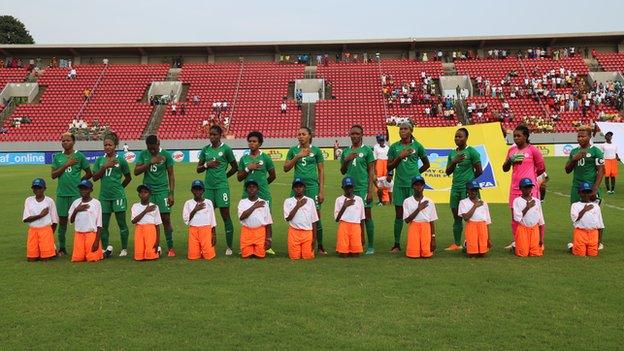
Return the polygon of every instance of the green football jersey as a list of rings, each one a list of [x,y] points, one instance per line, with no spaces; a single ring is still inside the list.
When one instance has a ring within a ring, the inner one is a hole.
[[[99,200],[115,200],[125,198],[125,191],[122,182],[125,175],[130,173],[129,165],[123,156],[117,155],[116,158],[118,163],[113,167],[106,169],[101,179]],[[98,157],[94,165],[94,172],[98,172],[104,165],[107,161],[107,155]]]
[[[269,194],[268,177],[268,171],[274,169],[274,165],[273,161],[270,156],[262,152],[258,156],[254,157],[249,154],[243,155],[239,161],[238,167],[240,171],[244,169],[249,165],[253,163],[257,163],[261,166],[259,169],[253,170],[248,173],[245,179],[245,183],[249,179],[255,180],[258,184],[259,189],[259,193],[264,194]],[[243,191],[245,195],[245,187],[243,181]]]
[[[405,145],[399,141],[392,144],[389,149],[388,154],[388,159],[393,159],[398,158],[404,149],[412,149],[413,151],[409,156],[403,159],[398,165],[394,171],[394,181],[395,187],[407,187],[411,188],[411,179],[412,177],[421,175],[419,169],[419,165],[418,163],[421,158],[427,158],[425,149],[418,141],[414,140],[409,144]]]
[[[199,155],[199,162],[204,163],[216,160],[219,161],[219,165],[215,168],[207,168],[205,172],[205,189],[215,189],[228,188],[227,171],[229,164],[236,159],[235,158],[232,149],[226,144],[222,143],[219,147],[215,148],[210,145],[205,146],[201,151]]]
[[[294,170],[294,178],[301,178],[307,187],[312,186],[319,186],[318,165],[324,162],[322,151],[317,146],[310,146],[310,153],[309,155],[298,160],[295,165]],[[285,159],[292,160],[299,153],[301,149],[299,145],[290,148]]]
[[[57,196],[79,196],[80,194],[77,187],[81,180],[81,171],[89,169],[89,164],[85,156],[81,152],[76,150],[71,156],[78,161],[75,165],[67,168],[58,178]],[[52,169],[55,170],[63,166],[67,162],[70,157],[62,152],[55,154],[52,164]]]
[[[575,166],[573,172],[573,187],[576,189],[581,182],[588,182],[593,185],[596,180],[597,172],[596,166],[604,165],[604,155],[602,151],[595,146],[590,146],[587,150],[586,156],[578,161]],[[570,152],[569,159],[570,160],[581,151],[581,147],[576,147]]]
[[[169,193],[169,182],[167,168],[172,167],[174,162],[170,153],[167,151],[161,148],[156,156],[164,156],[164,160],[157,164],[150,165],[148,169],[144,173],[143,183],[150,186],[153,194],[158,193]],[[137,165],[150,164],[152,156],[148,150],[143,150],[137,159]]]
[[[341,164],[345,162],[346,157],[353,152],[357,153],[357,157],[349,162],[345,176],[351,176],[354,180],[354,188],[359,189],[368,189],[369,181],[369,177],[368,168],[369,164],[375,161],[375,158],[372,150],[368,145],[364,145],[356,149],[352,149],[352,146],[345,149],[340,157]]]
[[[480,163],[480,155],[477,150],[470,146],[468,146],[459,153],[465,153],[465,158],[455,166],[455,168],[452,174],[453,177],[452,182],[452,190],[466,190],[466,182],[473,180],[475,177],[474,170],[474,166]],[[447,160],[447,165],[449,165],[458,153],[455,149],[450,151]]]

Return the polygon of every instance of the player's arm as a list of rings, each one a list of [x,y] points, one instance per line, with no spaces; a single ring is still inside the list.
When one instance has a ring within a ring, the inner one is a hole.
[[[428,223],[430,224],[431,238],[430,249],[432,252],[435,251],[435,250],[437,246],[436,240],[435,221],[432,221]]]
[[[360,222],[361,232],[361,243],[363,247],[365,244],[365,221],[363,218]]]
[[[87,180],[92,178],[93,174],[90,168],[87,163],[87,167],[83,169],[85,171],[85,175],[80,179],[82,180]]]
[[[290,171],[293,167],[294,168],[298,160],[304,157],[301,153],[293,154],[295,153],[290,150],[289,149],[286,160],[284,164],[283,169],[285,173]]]
[[[569,156],[568,161],[565,166],[565,170],[567,174],[571,173],[574,169],[580,159],[584,158],[586,154],[586,150],[580,150],[577,154],[573,156],[571,155]]]
[[[74,223],[75,222],[75,218],[78,213],[82,211],[84,211],[89,208],[89,204],[82,204],[81,202],[81,204],[73,208],[73,211],[71,207],[70,208],[71,215],[70,218],[70,223]]]
[[[602,181],[603,180],[605,171],[604,170],[604,161],[603,164],[597,165],[596,167],[597,173],[595,182],[592,187],[593,193],[595,194],[599,188]]]
[[[276,179],[276,175],[275,168],[272,168],[268,170],[268,175],[267,180],[268,184],[270,184]]]
[[[67,162],[60,166],[56,168],[54,168],[54,163],[51,172],[51,179],[55,179],[59,177],[64,173],[66,169],[71,167],[78,162],[73,156],[70,156],[67,161]]]
[[[325,181],[324,164],[322,161],[321,163],[317,163],[318,176],[319,184],[319,193],[317,197],[317,200],[320,205],[324,202],[324,185]]]
[[[311,246],[312,244],[312,250],[313,252],[316,246],[316,242],[317,238],[316,234],[317,228],[317,222],[313,222],[312,225],[312,232],[313,236]]]
[[[167,171],[169,187],[169,193],[167,201],[168,201],[168,205],[169,207],[173,206],[174,202],[175,181],[175,177],[174,173],[173,166],[169,166],[168,168],[167,166]]]
[[[237,169],[237,180],[240,182],[244,180],[245,180],[248,175],[252,170],[248,167],[242,167],[244,166],[242,157],[241,160],[239,162]]]
[[[272,224],[269,224],[264,227],[266,227],[265,246],[265,250],[267,250],[271,248],[272,244]]]
[[[124,174],[124,178],[122,182],[122,186],[123,188],[127,187],[127,185],[131,182],[132,178],[131,174],[128,170],[128,172]]]
[[[156,225],[156,241],[155,243],[154,250],[157,250],[160,245],[160,225]]]
[[[530,209],[535,206],[535,200],[531,199],[533,200],[528,201],[526,205],[522,211],[522,218],[524,218]]]
[[[424,152],[421,156],[420,154],[420,160],[422,161],[423,165],[419,168],[419,172],[422,174],[430,168],[430,163],[428,158]]]
[[[95,252],[99,247],[102,229],[102,227],[100,226],[98,226],[96,232],[96,236],[91,248],[91,252]]]
[[[479,160],[474,163],[473,162],[473,167],[475,178],[475,179],[479,177],[483,172],[482,167],[480,160]]]
[[[602,243],[602,240],[603,228],[599,228],[598,231],[599,235],[598,240],[599,243]]]
[[[421,210],[418,206],[411,214],[404,219],[405,223],[409,223],[414,220]]]
[[[233,160],[229,163],[230,165],[230,170],[227,172],[226,177],[228,178],[232,176],[232,175],[237,173],[238,171],[238,165],[236,161],[234,160]]]
[[[373,199],[373,192],[375,188],[375,162],[374,160],[368,163],[368,183],[367,198],[364,200],[368,203],[370,203]]]

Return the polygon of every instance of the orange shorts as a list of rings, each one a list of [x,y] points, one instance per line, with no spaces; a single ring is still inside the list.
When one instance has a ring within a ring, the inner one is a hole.
[[[153,224],[135,224],[134,256],[134,259],[138,261],[145,260],[151,260],[158,259],[159,255],[157,249],[157,237],[156,226]]]
[[[313,239],[313,234],[312,230],[307,230],[297,229],[289,226],[288,233],[288,253],[290,258],[294,260],[301,259],[314,259],[314,254],[312,245]]]
[[[52,226],[47,226],[43,227],[29,227],[27,241],[27,258],[40,258],[44,259],[56,256],[56,251]]]
[[[341,254],[356,253],[363,253],[362,238],[362,231],[361,224],[357,223],[351,223],[343,221],[340,221],[338,227],[337,236],[336,251]]]
[[[103,259],[103,255],[101,242],[99,242],[96,250],[92,252],[92,247],[96,238],[97,234],[96,232],[75,232],[74,239],[73,249],[71,261],[74,262],[83,262],[81,261],[95,262]]]
[[[257,228],[251,228],[244,226],[241,227],[240,244],[241,254],[244,259],[251,256],[255,256],[259,258],[264,258],[266,254],[265,244],[266,236],[266,227],[262,226]]]
[[[518,223],[514,237],[515,241],[515,252],[516,256],[522,257],[533,256],[542,256],[543,254],[544,247],[539,245],[540,237],[540,233],[539,224],[532,227],[527,227],[519,223]]]
[[[214,246],[212,244],[212,226],[204,226],[200,227],[194,226],[189,226],[188,231],[188,254],[187,256],[189,260],[194,260],[202,258],[208,260],[213,259],[216,255]]]
[[[489,238],[487,225],[485,221],[468,221],[466,224],[465,234],[466,242],[466,250],[467,254],[484,254],[489,251],[488,244],[488,240]]]
[[[387,165],[388,161],[386,160],[376,160],[375,167],[375,171],[376,179],[380,178],[381,177],[387,176]],[[382,201],[387,202],[390,200],[389,193],[390,189],[384,188],[382,190]]]
[[[598,249],[599,231],[596,229],[587,229],[575,228],[573,232],[573,244],[572,251],[573,255],[578,256],[598,256]]]
[[[618,175],[618,163],[617,159],[605,159],[604,168],[605,166],[605,172],[604,176],[607,177],[617,177]]]
[[[407,237],[406,256],[412,258],[425,258],[432,257],[433,253],[431,250],[431,224],[428,222],[410,222],[408,226]]]

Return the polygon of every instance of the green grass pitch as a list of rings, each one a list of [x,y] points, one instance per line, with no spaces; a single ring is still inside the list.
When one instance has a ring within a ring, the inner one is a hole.
[[[30,180],[39,175],[50,181],[47,194],[53,197],[56,183],[49,180],[49,166],[17,166],[0,168],[0,229],[0,302],[0,349],[398,349],[482,349],[499,350],[522,349],[619,349],[624,331],[624,234],[624,187],[620,183],[619,194],[607,196],[606,204],[616,207],[602,207],[606,225],[605,248],[598,258],[574,258],[563,250],[571,235],[568,194],[571,177],[563,172],[564,159],[548,158],[546,167],[550,176],[549,192],[544,205],[546,222],[545,257],[519,259],[502,249],[511,239],[507,204],[491,205],[493,250],[486,259],[467,259],[461,254],[441,251],[451,242],[451,215],[447,204],[438,204],[438,252],[430,260],[412,260],[388,252],[393,240],[393,207],[373,208],[376,231],[376,255],[352,259],[340,259],[334,254],[305,262],[291,262],[286,255],[286,226],[281,215],[281,202],[289,193],[292,174],[284,175],[278,162],[278,177],[273,186],[274,247],[278,257],[261,260],[242,260],[239,256],[224,257],[223,226],[219,215],[217,259],[193,262],[185,260],[187,235],[181,219],[181,204],[190,197],[189,182],[197,177],[193,165],[176,165],[177,190],[173,216],[178,257],[161,259],[155,262],[134,262],[131,257],[117,258],[120,243],[116,223],[112,221],[111,241],[117,252],[113,258],[96,264],[72,264],[67,257],[48,262],[28,263],[25,258],[26,225],[20,222],[23,200],[30,195]],[[332,219],[333,201],[340,192],[338,163],[327,162],[326,203],[322,211],[326,247],[333,251],[336,225]],[[135,178],[128,188],[129,203],[137,200],[134,189],[141,179]],[[239,199],[241,186],[232,183],[233,198]],[[74,235],[68,235],[69,249]]]

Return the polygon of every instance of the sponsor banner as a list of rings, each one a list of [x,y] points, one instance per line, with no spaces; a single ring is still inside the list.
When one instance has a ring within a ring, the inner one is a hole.
[[[534,146],[540,150],[542,154],[543,157],[551,157],[555,156],[555,145],[551,144],[534,144]]]
[[[3,152],[0,155],[0,165],[42,165],[46,163],[46,154],[43,152],[11,152],[7,153]]]
[[[510,174],[503,172],[501,166],[505,159],[508,147],[500,132],[500,123],[488,123],[466,126],[470,133],[469,144],[480,153],[483,173],[478,179],[483,189],[481,193],[485,201],[492,203],[507,203],[510,183]],[[448,153],[455,148],[454,137],[457,127],[440,127],[438,128],[414,128],[413,136],[424,146],[431,165],[430,169],[423,175],[427,183],[428,190],[425,194],[437,203],[449,203],[449,191],[453,179],[445,174]],[[391,143],[400,140],[398,127],[394,126],[388,128]]]
[[[577,144],[573,144],[569,143],[567,144],[555,144],[554,147],[555,151],[554,149],[555,156],[561,156],[568,157],[570,154],[571,150],[577,146]]]

